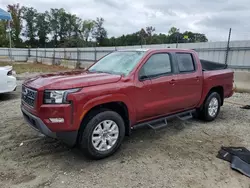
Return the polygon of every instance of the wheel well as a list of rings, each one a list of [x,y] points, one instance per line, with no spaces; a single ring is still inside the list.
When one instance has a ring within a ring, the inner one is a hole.
[[[213,92],[217,92],[220,96],[221,100],[221,106],[223,106],[224,102],[224,90],[222,86],[219,86],[215,87],[211,88],[211,89],[208,94],[209,97],[209,94]]]
[[[87,122],[94,116],[104,109],[108,109],[116,112],[123,118],[125,125],[125,133],[126,135],[130,135],[130,123],[129,118],[128,109],[125,103],[118,101],[117,102],[113,102],[101,104],[96,106],[89,110],[82,120],[81,123],[81,129],[84,129]]]

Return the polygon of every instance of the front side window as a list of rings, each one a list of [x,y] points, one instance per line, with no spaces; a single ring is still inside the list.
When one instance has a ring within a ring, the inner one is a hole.
[[[118,74],[126,76],[129,74],[138,63],[144,55],[146,53],[143,51],[116,51],[118,52],[114,52],[106,56],[100,60],[89,69],[90,72],[103,72],[113,74]]]
[[[164,75],[168,74],[172,72],[171,63],[170,57],[169,54],[165,53],[161,53],[159,54],[155,54],[151,56],[148,60],[143,66],[140,72],[140,78],[142,79],[156,77],[163,75]]]

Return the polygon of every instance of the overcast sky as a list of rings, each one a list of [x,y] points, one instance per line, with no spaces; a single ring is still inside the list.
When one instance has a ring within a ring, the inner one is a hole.
[[[249,0],[190,0],[186,1],[182,0],[104,0],[18,0],[0,0],[0,7],[5,9],[8,4],[20,2],[21,6],[27,6],[36,8],[39,11],[49,10],[51,8],[63,8],[67,11],[77,15],[83,19],[94,19],[97,17],[103,17],[105,20],[105,27],[108,32],[108,36],[119,36],[123,34],[132,33],[148,26],[152,26],[156,28],[156,33],[167,33],[170,27],[174,26],[180,29],[181,32],[188,30],[195,32],[205,33],[210,41],[220,41],[227,40],[229,27],[232,27],[232,39],[237,40],[250,39],[250,11]]]

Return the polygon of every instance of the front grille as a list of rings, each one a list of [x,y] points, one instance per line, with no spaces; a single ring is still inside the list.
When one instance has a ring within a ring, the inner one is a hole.
[[[22,100],[28,105],[34,108],[35,107],[35,103],[37,94],[37,91],[31,89],[24,86],[22,86]]]

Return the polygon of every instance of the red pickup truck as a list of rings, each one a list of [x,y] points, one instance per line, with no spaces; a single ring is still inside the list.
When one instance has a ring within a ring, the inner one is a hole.
[[[113,52],[102,58],[85,71],[77,71],[65,72],[43,75],[28,79],[22,84],[22,96],[21,109],[25,119],[33,128],[47,136],[59,139],[71,146],[79,146],[84,152],[88,156],[95,159],[100,159],[111,155],[118,149],[125,135],[130,135],[132,129],[147,126],[154,129],[159,129],[167,126],[167,119],[174,117],[184,120],[191,118],[195,114],[199,117],[207,121],[215,120],[225,99],[233,95],[233,72],[222,65],[199,59],[195,51],[191,50],[169,49],[141,49],[139,50],[126,50]]]

